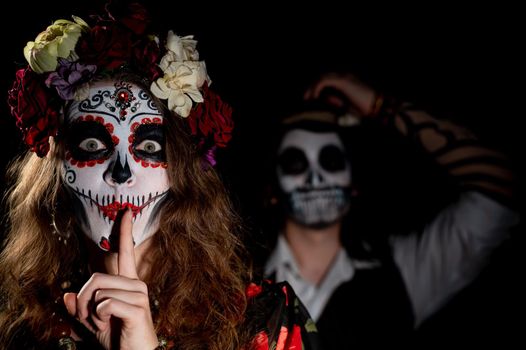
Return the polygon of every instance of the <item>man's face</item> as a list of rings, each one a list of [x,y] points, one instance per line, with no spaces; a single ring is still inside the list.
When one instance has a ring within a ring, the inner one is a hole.
[[[166,158],[164,149],[165,141],[162,114],[146,92],[134,84],[121,81],[114,82],[109,80],[91,84],[89,97],[82,101],[72,103],[66,114],[66,154],[64,162],[64,180],[74,199],[77,218],[85,234],[103,250],[114,250],[119,227],[114,227],[119,212],[126,208],[131,208],[134,217],[133,236],[135,244],[138,245],[155,233],[159,225],[159,210],[169,188]]]
[[[351,182],[351,174],[350,165],[345,155],[344,147],[338,135],[333,132],[318,133],[299,129],[295,129],[286,133],[279,148],[277,174],[280,186],[287,198],[290,217],[300,224],[310,227],[325,227],[341,219],[349,207],[349,189]]]

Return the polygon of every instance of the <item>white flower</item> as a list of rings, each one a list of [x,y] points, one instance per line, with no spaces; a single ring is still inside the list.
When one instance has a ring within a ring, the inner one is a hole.
[[[203,98],[199,89],[198,81],[202,79],[202,74],[199,69],[193,68],[186,63],[195,63],[193,62],[174,62],[168,67],[167,71],[163,77],[156,80],[151,86],[151,92],[158,98],[168,100],[168,109],[176,113],[182,117],[187,117],[192,107],[192,101],[198,103],[203,102]]]
[[[175,61],[185,61],[189,60],[194,61],[199,61],[199,54],[197,50],[196,51],[197,41],[193,40],[193,36],[191,35],[183,37],[176,36],[171,29],[168,33],[167,38],[166,48],[175,55]]]
[[[205,61],[198,61],[199,54],[196,49],[197,41],[193,40],[193,36],[179,37],[169,30],[166,43],[167,52],[160,61],[159,66],[165,75],[151,84],[151,92],[158,98],[168,100],[168,108],[182,117],[187,117],[190,113],[193,102],[199,103],[203,102],[203,97],[199,89],[202,87],[205,81],[211,83],[210,79],[207,74]]]

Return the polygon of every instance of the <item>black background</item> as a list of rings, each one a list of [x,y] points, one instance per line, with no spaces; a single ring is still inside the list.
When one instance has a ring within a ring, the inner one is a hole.
[[[474,130],[482,139],[511,156],[520,172],[523,164],[524,74],[524,23],[517,8],[503,3],[497,6],[476,4],[466,9],[450,4],[404,7],[328,1],[292,4],[281,2],[240,2],[236,5],[216,2],[212,5],[197,2],[159,1],[146,4],[159,23],[181,35],[194,34],[199,43],[198,48],[213,81],[212,87],[234,107],[237,128],[230,149],[219,155],[221,172],[249,225],[257,225],[258,196],[266,180],[265,162],[275,121],[288,108],[299,101],[306,86],[322,73],[335,70],[350,71],[377,88],[404,99],[419,103],[438,116],[445,116]],[[523,288],[518,286],[523,274],[523,233],[521,229],[496,255],[493,263],[477,282],[427,325],[422,333],[423,339],[440,344],[454,343],[451,337],[458,337],[467,344],[473,343],[524,341],[519,338],[524,324]],[[62,1],[31,3],[20,1],[11,3],[11,9],[3,11],[0,91],[8,91],[16,69],[25,63],[22,48],[56,18],[68,18],[72,13],[86,18],[87,10],[101,5],[101,1],[80,2]],[[20,148],[19,135],[2,97],[0,101],[0,130],[3,148],[2,169]],[[383,186],[397,187],[397,183],[386,181]]]

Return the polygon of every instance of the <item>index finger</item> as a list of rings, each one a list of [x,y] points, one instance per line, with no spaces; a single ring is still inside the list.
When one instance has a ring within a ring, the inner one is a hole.
[[[134,279],[138,278],[134,252],[134,245],[132,231],[133,226],[132,221],[133,215],[132,210],[128,208],[123,215],[121,220],[119,241],[118,262],[118,275]]]

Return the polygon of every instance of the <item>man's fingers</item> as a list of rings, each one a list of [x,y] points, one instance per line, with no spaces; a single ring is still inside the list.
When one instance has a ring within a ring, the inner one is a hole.
[[[138,278],[134,252],[134,245],[132,231],[133,223],[132,225],[133,214],[131,209],[127,209],[124,214],[121,221],[119,242],[118,263],[118,275],[134,279]]]
[[[320,93],[327,85],[325,81],[318,81],[313,85],[308,88],[304,94],[304,99],[307,100],[315,99],[319,98]]]

